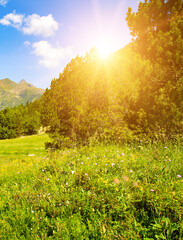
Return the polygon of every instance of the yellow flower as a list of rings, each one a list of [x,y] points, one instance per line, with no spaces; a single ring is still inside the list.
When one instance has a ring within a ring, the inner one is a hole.
[[[139,187],[142,192],[143,188],[143,187],[141,186]]]

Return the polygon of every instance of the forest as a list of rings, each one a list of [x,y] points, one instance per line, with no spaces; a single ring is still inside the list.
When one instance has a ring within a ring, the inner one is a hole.
[[[181,0],[171,1],[150,1],[140,2],[137,13],[132,12],[131,8],[128,9],[126,19],[133,38],[131,43],[124,48],[115,53],[103,62],[99,57],[96,49],[93,49],[83,57],[78,56],[68,64],[59,78],[52,81],[50,89],[47,90],[43,97],[42,120],[43,125],[49,127],[48,131],[53,141],[47,145],[54,148],[61,148],[64,146],[73,146],[73,144],[86,144],[100,142],[109,142],[122,143],[128,141],[138,141],[143,139],[158,140],[173,139],[182,134],[183,126],[182,116],[183,108],[183,16],[183,4]]]

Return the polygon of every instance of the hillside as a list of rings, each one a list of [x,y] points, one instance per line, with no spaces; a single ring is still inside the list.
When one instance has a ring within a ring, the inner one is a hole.
[[[22,80],[18,83],[16,83],[11,80],[7,78],[5,79],[0,80],[0,110],[5,108],[8,107],[13,107],[22,104],[26,104],[27,101],[31,102],[37,99],[43,94],[44,90],[44,89],[37,88],[31,84],[26,82],[25,80]]]

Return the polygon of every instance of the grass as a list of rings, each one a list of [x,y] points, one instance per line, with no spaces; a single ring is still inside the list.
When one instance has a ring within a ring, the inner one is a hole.
[[[86,239],[179,239],[183,239],[183,177],[183,150],[181,144],[174,145],[170,144],[146,145],[106,146],[84,147],[77,149],[70,149],[57,152],[45,152],[43,143],[48,140],[47,134],[16,139],[0,141],[0,239]]]

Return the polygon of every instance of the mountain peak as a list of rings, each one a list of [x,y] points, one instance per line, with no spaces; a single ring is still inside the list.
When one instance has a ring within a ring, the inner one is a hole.
[[[23,79],[17,84],[23,84],[28,83]]]
[[[35,87],[31,84],[25,81],[24,79],[22,80],[18,83],[16,83],[7,78],[5,79],[0,80],[0,110],[5,108],[8,107],[13,107],[22,104],[26,104],[28,100],[29,102],[34,101],[40,97],[43,94],[44,90],[44,89],[37,88]]]
[[[4,78],[6,79],[1,79],[0,82],[0,87],[4,89],[5,90],[9,90],[15,87],[16,85],[17,84],[8,78]]]

